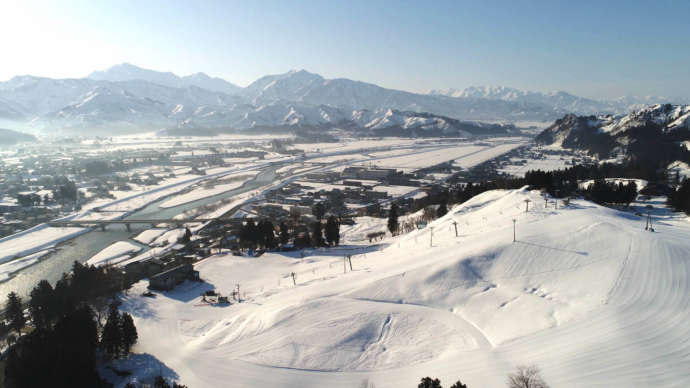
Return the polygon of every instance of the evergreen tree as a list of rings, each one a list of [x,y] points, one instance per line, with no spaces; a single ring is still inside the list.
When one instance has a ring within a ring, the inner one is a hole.
[[[159,375],[160,376],[156,376],[154,380],[154,388],[171,388],[170,384],[161,376]]]
[[[280,244],[284,246],[288,244],[290,235],[288,229],[287,225],[283,222],[281,222],[280,227]]]
[[[457,382],[453,384],[450,388],[468,388],[466,384],[463,384],[459,379]]]
[[[55,312],[54,310],[55,317],[60,317],[67,311],[69,307],[75,305],[75,299],[72,293],[72,288],[70,285],[70,281],[69,276],[65,273],[63,273],[61,278],[56,283],[54,290],[54,300]]]
[[[39,328],[22,337],[8,351],[5,367],[5,386],[9,388],[18,387],[104,387],[96,369],[96,349],[98,342],[97,330],[92,311],[87,306],[83,305],[78,308],[70,308],[56,323],[54,328],[46,329]]]
[[[106,354],[113,358],[117,358],[120,353],[120,349],[123,342],[123,338],[121,316],[115,303],[111,303],[109,309],[107,321],[103,329],[101,340],[101,346]]]
[[[130,352],[132,346],[137,342],[138,338],[138,334],[131,315],[127,313],[123,313],[121,318],[122,346],[123,354],[127,356]]]
[[[21,329],[25,327],[26,319],[24,316],[21,299],[15,292],[10,292],[8,295],[8,299],[6,307],[6,317],[9,322],[9,326],[11,330],[15,330],[17,334],[21,334]]]
[[[312,232],[311,241],[314,247],[322,247],[324,244],[323,232],[323,228],[321,222],[317,221],[312,224]]]
[[[192,234],[191,230],[187,227],[185,228],[185,232],[181,239],[181,243],[184,244],[186,244],[190,242],[191,240]]]
[[[47,328],[55,317],[56,309],[56,302],[53,288],[47,280],[41,280],[36,287],[34,287],[30,294],[29,309],[34,326],[38,328]]]
[[[442,200],[437,210],[437,218],[441,218],[442,217],[446,214],[448,213],[447,204],[446,200]]]
[[[388,228],[392,235],[396,235],[399,228],[398,217],[399,208],[397,204],[393,203],[390,208],[388,220],[387,224]]]
[[[668,204],[672,207],[677,211],[682,211],[686,213],[686,214],[690,214],[690,179],[685,179],[681,184],[676,190],[671,192],[668,197]]]
[[[339,223],[334,216],[331,215],[328,219],[326,225],[326,237],[327,241],[330,246],[337,246],[339,243],[340,234],[339,230],[340,226]]]
[[[442,388],[441,385],[439,378],[433,379],[429,377],[424,377],[426,378],[422,378],[420,383],[417,388]]]
[[[260,225],[260,229],[261,229],[260,233],[262,236],[262,240],[263,244],[267,249],[271,249],[275,248],[276,244],[274,230],[274,226],[270,220],[263,220]]]
[[[320,202],[316,204],[315,204],[312,209],[313,215],[319,220],[320,220],[324,217],[325,213],[325,208],[324,203]]]
[[[246,223],[241,230],[240,235],[241,243],[244,248],[248,248],[252,249],[256,248],[256,245],[259,239],[258,240],[257,226],[253,218],[247,218]]]

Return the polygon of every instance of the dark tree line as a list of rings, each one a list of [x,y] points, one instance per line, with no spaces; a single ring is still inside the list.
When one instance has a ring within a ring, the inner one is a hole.
[[[675,191],[671,191],[668,196],[668,204],[677,211],[681,211],[687,213],[685,214],[690,214],[690,180],[686,179],[680,185]]]
[[[243,226],[240,232],[240,237],[241,245],[243,248],[254,249],[259,248],[274,249],[279,245],[275,235],[275,228],[270,220],[262,219],[257,223],[253,218],[248,218],[246,222]]]
[[[78,193],[77,188],[75,182],[63,177],[58,178],[58,182],[53,190],[53,200],[59,202],[64,202],[66,201],[73,202],[77,199]]]
[[[624,164],[619,164],[605,163],[600,165],[586,166],[578,165],[568,168],[551,171],[540,171],[542,170],[528,171],[525,175],[524,184],[532,186],[534,188],[543,189],[551,195],[555,197],[564,197],[576,194],[579,190],[578,181],[585,180],[611,178],[636,178],[645,179],[651,182],[660,181],[665,181],[665,175],[654,168],[647,167],[643,164],[635,162],[631,162]]]
[[[100,309],[115,294],[127,287],[128,282],[120,271],[101,267],[87,266],[75,261],[71,275],[64,274],[54,288],[45,280],[40,281],[31,291],[28,306],[29,314],[35,330],[18,338],[15,344],[8,349],[5,371],[6,387],[77,386],[104,387],[109,385],[101,380],[96,370],[96,364],[99,347],[109,357],[118,357],[128,352],[137,339],[136,329],[130,314],[120,314],[115,307],[110,307],[107,321],[99,337]],[[20,298],[13,292],[8,295],[6,314],[10,329],[19,333],[26,323]],[[114,339],[118,340],[116,347],[110,344]]]
[[[132,346],[136,343],[138,336],[131,314],[126,313],[120,314],[116,304],[110,303],[107,321],[103,329],[101,337],[101,346],[105,354],[111,358],[118,358],[129,354]]]
[[[631,181],[624,185],[622,181],[617,184],[614,182],[608,182],[603,179],[596,179],[589,187],[584,190],[584,196],[594,202],[602,204],[612,204],[629,205],[637,196],[637,186],[635,182]]]
[[[61,386],[105,387],[109,385],[101,380],[96,369],[98,338],[98,332],[94,314],[90,307],[86,304],[77,307],[73,305],[57,319],[54,325],[49,328],[38,327],[30,333],[20,337],[15,344],[8,349],[5,370],[5,387],[38,387]]]
[[[389,213],[387,224],[388,229],[392,235],[396,235],[398,233],[399,227],[398,216],[399,218],[399,206],[397,203],[393,203],[390,208]]]
[[[437,378],[433,379],[430,377],[424,377],[418,385],[418,388],[442,388],[441,381]],[[468,387],[459,380],[449,388],[466,388]]]
[[[281,222],[277,231],[273,224],[270,220],[262,219],[257,222],[251,218],[247,219],[240,232],[240,247],[247,249],[276,249],[279,245],[286,246],[292,242],[294,246],[303,248],[310,246],[315,247],[338,246],[340,241],[340,220],[332,215],[327,218],[325,225],[320,219],[306,226],[293,224],[292,228],[284,222]]]

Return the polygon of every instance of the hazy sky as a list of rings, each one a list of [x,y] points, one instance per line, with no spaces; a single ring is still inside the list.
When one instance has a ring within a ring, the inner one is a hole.
[[[80,77],[122,62],[183,75],[201,71],[245,86],[260,76],[304,68],[328,78],[344,77],[378,84],[386,87],[422,92],[435,88],[464,87],[476,85],[502,85],[534,90],[564,90],[588,97],[605,98],[628,94],[690,97],[690,1],[488,1],[323,1],[185,1],[123,0],[51,1],[4,0],[0,5],[0,81],[22,74],[56,77]]]

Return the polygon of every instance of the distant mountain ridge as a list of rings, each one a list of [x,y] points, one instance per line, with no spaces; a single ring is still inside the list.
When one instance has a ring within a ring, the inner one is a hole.
[[[89,79],[116,82],[140,80],[174,88],[185,88],[193,86],[216,92],[220,92],[228,94],[235,94],[241,91],[242,88],[218,77],[211,77],[206,74],[201,72],[186,76],[180,77],[170,72],[162,72],[140,68],[127,63],[117,65],[113,66],[103,71],[94,71],[86,77]]]
[[[603,158],[609,157],[615,154],[622,154],[629,158],[650,162],[661,161],[690,160],[688,145],[690,141],[690,105],[655,104],[625,115],[580,116],[572,114],[566,115],[544,130],[535,138],[538,143],[585,151],[598,155]]]
[[[551,106],[556,110],[583,115],[606,113],[615,114],[622,114],[654,104],[674,102],[669,98],[657,96],[638,97],[632,96],[626,96],[611,100],[597,100],[576,96],[563,91],[555,91],[546,93],[534,91],[528,91],[502,86],[475,86],[462,89],[431,90],[428,94],[448,96],[459,98],[482,99],[508,101],[525,104],[533,104]],[[680,103],[690,101],[674,101]]]
[[[23,142],[32,142],[37,140],[35,136],[7,129],[0,128],[0,145],[12,145]]]
[[[143,69],[130,64],[120,64],[80,79],[54,79],[30,76],[18,76],[0,84],[0,125],[32,131],[75,133],[98,131],[129,132],[175,127],[196,128],[228,128],[243,130],[259,127],[310,126],[322,127],[345,126],[381,130],[384,125],[407,132],[413,127],[426,133],[451,132],[460,127],[475,128],[478,121],[550,121],[571,112],[591,112],[601,108],[597,102],[562,93],[547,96],[506,88],[465,90],[459,97],[436,94],[419,94],[384,88],[373,84],[345,79],[326,79],[319,75],[303,70],[264,76],[244,88],[203,73],[180,77],[172,73]]]

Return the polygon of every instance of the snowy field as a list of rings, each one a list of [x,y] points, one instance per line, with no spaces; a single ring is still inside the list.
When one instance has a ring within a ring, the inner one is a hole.
[[[571,167],[569,163],[572,158],[558,155],[544,154],[545,159],[515,158],[511,158],[509,164],[501,167],[498,171],[517,177],[524,177],[524,175],[527,171],[534,170],[551,171]],[[526,160],[526,163],[522,164],[522,160]]]
[[[460,379],[471,387],[505,387],[505,376],[519,364],[537,363],[552,387],[685,387],[690,385],[690,259],[690,228],[685,217],[657,214],[656,233],[645,232],[643,218],[578,200],[565,208],[544,208],[544,200],[537,191],[488,191],[455,208],[422,230],[369,245],[365,242],[329,249],[288,253],[268,253],[259,258],[237,257],[227,254],[212,256],[195,265],[205,283],[188,283],[154,298],[140,297],[148,282],[138,282],[124,300],[123,309],[133,313],[140,337],[135,351],[150,358],[136,374],[143,381],[158,369],[192,387],[357,387],[365,378],[380,388],[415,386],[422,376],[435,376],[446,382]],[[202,303],[199,294],[211,288],[227,296],[240,283],[244,302],[224,306]],[[363,218],[347,231],[363,235],[386,224]],[[345,254],[352,254],[353,271],[342,261]],[[533,201],[529,213],[524,212],[524,199]],[[513,218],[517,221],[517,242],[513,242]],[[452,222],[457,222],[459,237],[455,235]]]
[[[361,149],[366,149],[401,146],[411,146],[419,141],[415,139],[403,138],[377,138],[379,139],[349,140],[335,143],[314,143],[302,144],[304,143],[295,144],[293,148],[304,150],[306,152],[319,152],[323,153],[344,152],[354,152]]]
[[[239,188],[245,183],[255,177],[258,173],[258,171],[252,171],[236,174],[232,174],[222,178],[221,182],[226,181],[230,183],[220,183],[216,181],[209,181],[212,183],[216,183],[211,187],[207,186],[208,182],[201,183],[200,187],[196,187],[185,193],[175,196],[159,205],[161,208],[165,208],[177,206],[219,194]]]
[[[416,151],[411,150],[402,156],[398,150],[389,152],[391,153],[381,152],[374,155],[380,159],[374,161],[361,163],[359,165],[373,165],[383,168],[395,168],[407,172],[413,171],[436,165],[445,162],[452,161],[464,168],[468,168],[498,156],[524,144],[518,141],[508,143],[504,143],[481,145],[470,143],[453,146],[446,146],[430,150]]]

